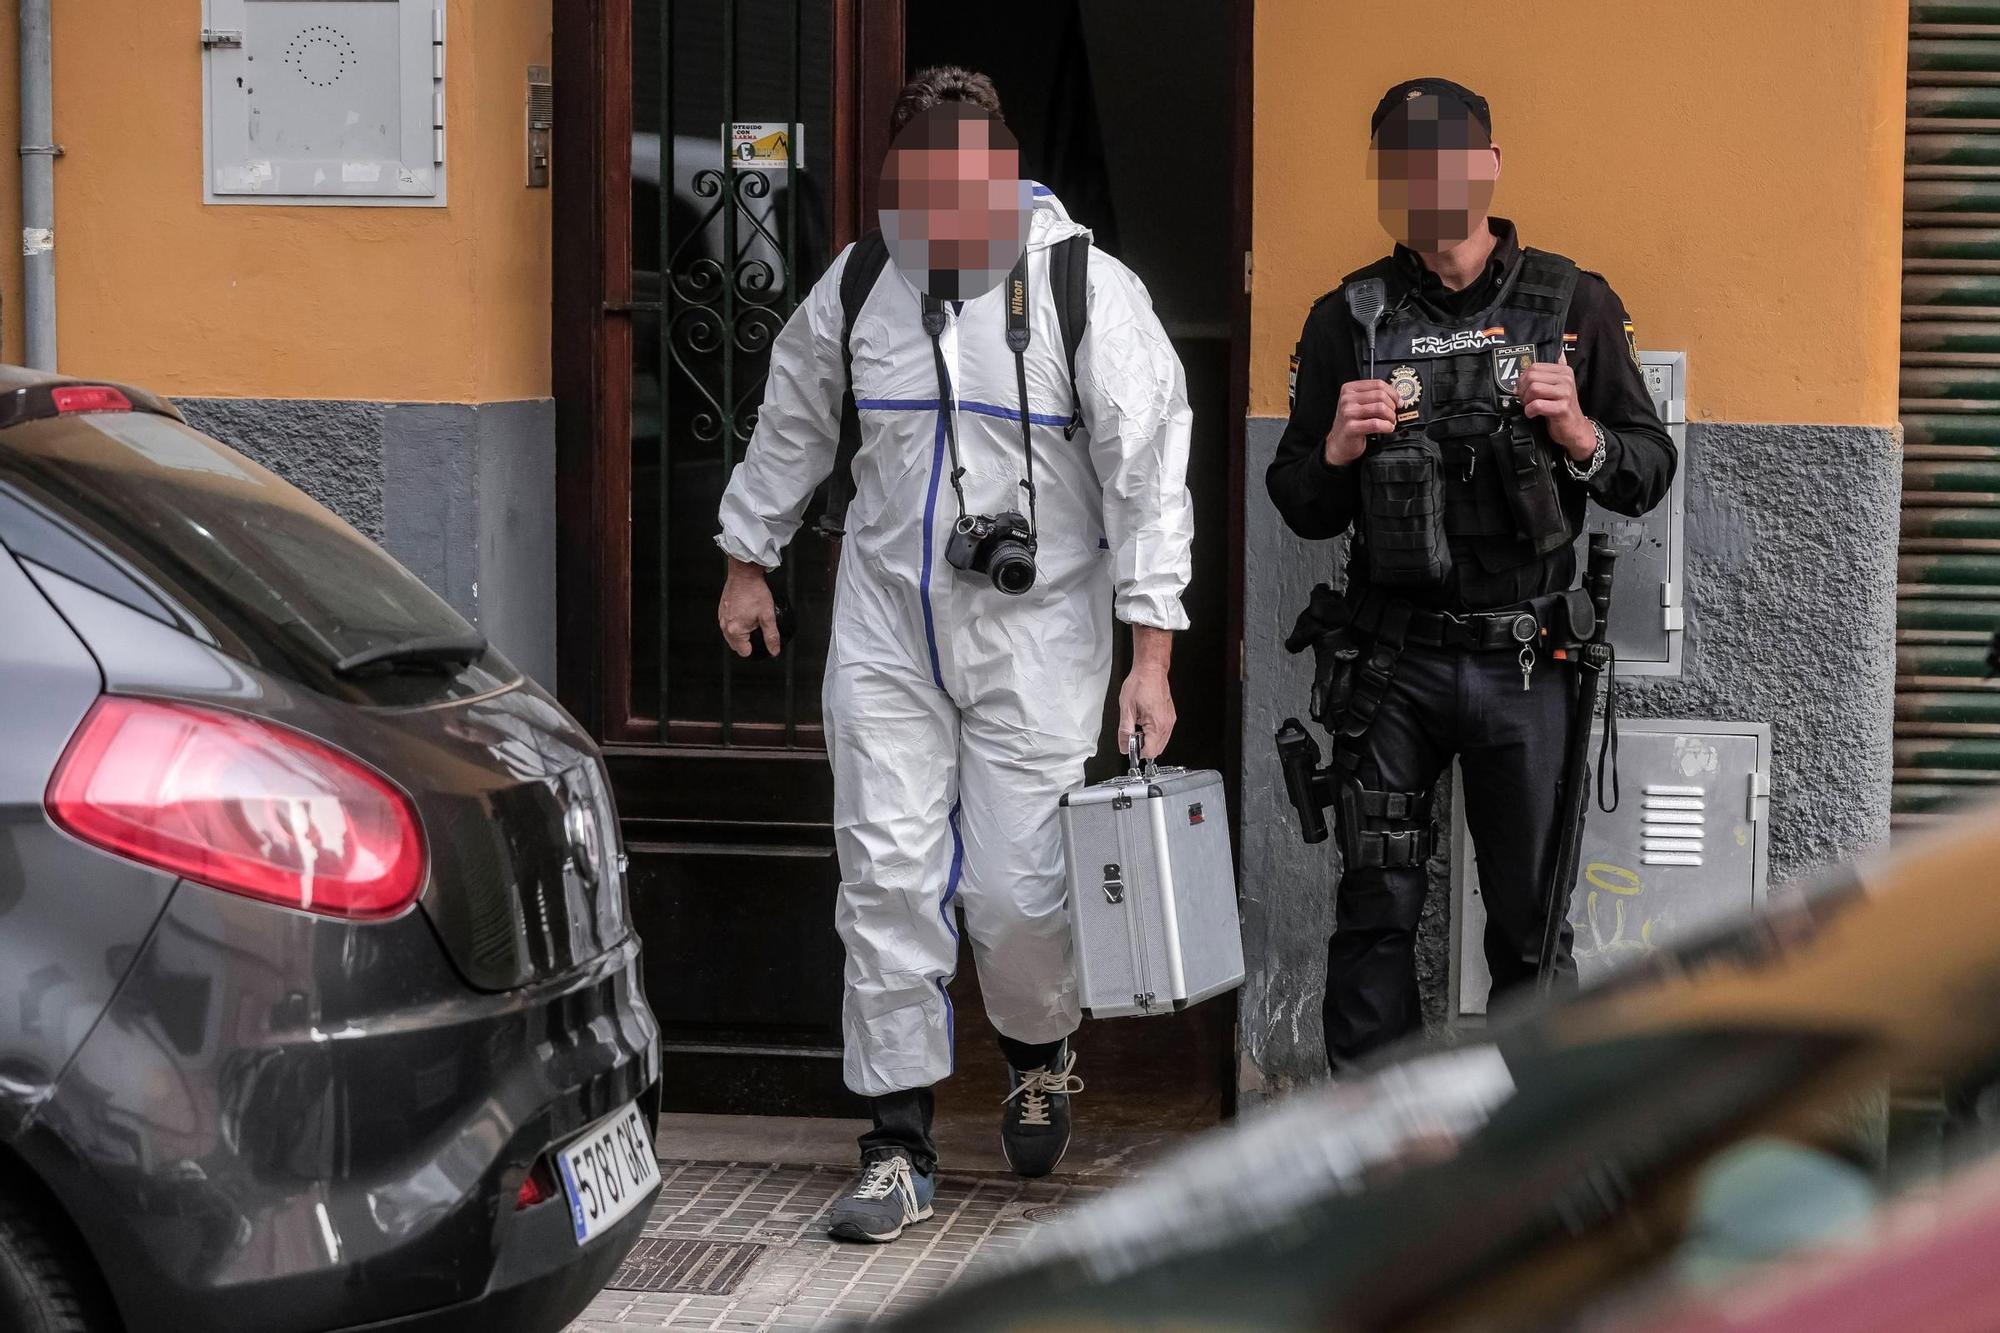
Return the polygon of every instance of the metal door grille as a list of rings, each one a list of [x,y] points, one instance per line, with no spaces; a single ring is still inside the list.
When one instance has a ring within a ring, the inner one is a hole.
[[[635,0],[633,301],[634,318],[632,704],[636,716],[656,719],[661,741],[728,746],[818,747],[817,686],[830,584],[827,547],[809,538],[793,543],[772,582],[775,594],[798,613],[799,622],[778,662],[741,663],[726,650],[713,621],[723,562],[711,544],[720,493],[753,433],[773,342],[827,261],[824,177],[830,164],[827,83],[832,20],[828,0]],[[733,127],[787,125],[785,164],[775,171],[741,163],[728,146]]]
[[[1899,828],[1922,824],[2000,780],[2000,682],[1983,681],[1985,645],[2000,621],[2000,4],[1975,0],[1914,0],[1911,7],[1905,202],[1901,416],[1906,435],[1897,632],[1894,822]]]

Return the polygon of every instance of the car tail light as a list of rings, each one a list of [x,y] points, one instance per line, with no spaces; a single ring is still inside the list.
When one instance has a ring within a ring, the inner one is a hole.
[[[62,415],[103,412],[129,412],[134,409],[126,394],[114,387],[97,385],[57,386],[50,391],[51,401],[57,413]]]
[[[47,790],[47,809],[56,824],[90,845],[210,886],[317,913],[359,919],[393,916],[412,902],[423,882],[426,858],[418,820],[408,798],[369,768],[295,731],[240,715],[176,702],[108,696],[99,699],[70,743]]]
[[[536,1163],[518,1190],[515,1206],[517,1211],[533,1207],[554,1196],[555,1190],[553,1175],[545,1159]]]

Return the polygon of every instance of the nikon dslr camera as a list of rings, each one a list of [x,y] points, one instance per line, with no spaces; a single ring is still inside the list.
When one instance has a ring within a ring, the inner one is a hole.
[[[993,515],[964,515],[959,518],[947,543],[946,560],[953,566],[968,573],[989,575],[996,589],[1005,594],[1018,595],[1030,590],[1036,579],[1036,538],[1026,519],[1015,510]]]

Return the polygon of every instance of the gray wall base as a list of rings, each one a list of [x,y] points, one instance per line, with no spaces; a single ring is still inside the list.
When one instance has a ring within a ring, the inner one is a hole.
[[[513,663],[548,688],[555,689],[555,607],[554,410],[550,399],[476,404],[387,404],[341,400],[177,399],[187,421],[279,473],[374,540],[471,620]]]
[[[1620,710],[1631,715],[1770,722],[1775,730],[1770,866],[1774,885],[1880,844],[1888,837],[1892,761],[1896,555],[1900,499],[1900,438],[1893,428],[1695,424],[1688,429],[1687,580],[1683,675],[1679,680],[1626,678],[1618,684]],[[1285,423],[1280,419],[1250,418],[1246,452],[1246,555],[1241,874],[1248,979],[1241,998],[1240,1095],[1253,1101],[1325,1075],[1319,1012],[1339,857],[1331,841],[1311,848],[1301,843],[1272,750],[1271,736],[1284,717],[1305,715],[1311,656],[1290,657],[1281,642],[1316,581],[1333,581],[1345,543],[1304,543],[1288,532],[1264,494],[1263,474]],[[1448,850],[1433,859],[1416,964],[1428,1022],[1441,1029],[1447,1002],[1450,894]],[[1440,847],[1448,848],[1451,812],[1448,778],[1436,804]]]

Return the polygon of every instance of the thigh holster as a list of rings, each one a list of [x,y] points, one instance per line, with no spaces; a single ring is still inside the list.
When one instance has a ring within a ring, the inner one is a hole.
[[[1432,794],[1376,791],[1364,788],[1356,777],[1342,777],[1336,801],[1337,820],[1346,869],[1391,869],[1423,866],[1433,851]]]

